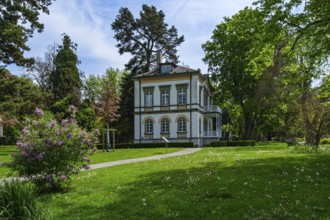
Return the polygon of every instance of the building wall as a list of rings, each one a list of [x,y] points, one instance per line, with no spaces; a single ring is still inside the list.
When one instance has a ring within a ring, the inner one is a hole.
[[[208,94],[207,100],[208,105],[212,105],[212,99],[209,84],[198,74],[186,74],[184,75],[159,77],[141,78],[135,80],[135,95],[134,99],[135,109],[135,115],[134,120],[135,130],[134,137],[136,142],[153,142],[162,141],[161,126],[161,119],[165,116],[170,118],[170,134],[165,136],[174,142],[185,141],[192,141],[199,146],[203,145],[206,142],[202,140],[205,129],[203,124],[206,117],[203,115],[204,99],[204,93]],[[187,102],[186,107],[179,106],[177,101],[178,95],[177,90],[177,86],[187,84]],[[178,127],[176,121],[179,116],[184,116],[187,120],[187,127],[186,138],[177,135]],[[170,105],[165,109],[161,105],[161,92],[160,88],[166,86],[170,86]],[[153,90],[153,107],[145,107],[145,93],[146,89]],[[148,118],[153,120],[153,133],[152,137],[145,133],[145,120]],[[207,127],[208,129],[211,125],[210,123]]]

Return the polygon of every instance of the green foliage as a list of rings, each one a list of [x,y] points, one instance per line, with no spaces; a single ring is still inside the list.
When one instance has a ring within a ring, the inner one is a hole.
[[[59,46],[59,50],[55,58],[55,70],[50,76],[50,80],[52,87],[52,92],[54,96],[55,101],[59,101],[65,98],[67,98],[70,104],[77,106],[79,105],[81,96],[80,88],[82,87],[82,83],[79,72],[77,66],[79,62],[77,56],[73,50],[75,50],[77,45],[72,43],[71,39],[68,35],[64,35],[63,40],[63,44]]]
[[[16,179],[13,179],[9,181],[4,181],[0,183],[0,219],[7,220],[37,220],[46,219],[45,212],[40,206],[37,202],[37,196],[35,187],[31,184],[22,182]]]
[[[125,149],[144,148],[164,148],[166,147],[166,143],[132,143],[134,144],[126,143],[120,143],[115,145],[116,149]],[[177,148],[192,148],[194,147],[194,143],[192,142],[172,142],[167,144],[167,147],[172,148],[172,147]],[[103,149],[103,145],[101,144],[97,144],[97,148],[99,149]]]
[[[36,108],[36,113],[40,118],[33,120],[27,120],[27,125],[22,129],[20,137],[16,144],[17,148],[17,152],[13,156],[13,162],[11,166],[15,172],[17,170],[20,176],[26,176],[37,184],[42,187],[46,186],[53,189],[58,189],[68,185],[72,174],[78,173],[84,163],[90,160],[85,156],[91,150],[95,151],[94,144],[97,140],[92,133],[88,133],[80,129],[74,117],[76,113],[75,107],[71,106],[70,110],[73,116],[70,120],[64,119],[59,123],[48,114],[44,115],[41,109]],[[88,167],[85,163],[84,166],[87,170]],[[95,131],[97,135],[99,131]]]
[[[173,26],[169,27],[164,21],[165,15],[162,10],[158,11],[154,6],[149,6],[144,4],[140,13],[140,18],[135,18],[128,8],[121,8],[115,20],[112,24],[112,28],[115,33],[115,38],[118,42],[117,46],[120,54],[129,53],[134,56],[126,65],[127,69],[135,73],[140,72],[146,72],[151,69],[151,65],[156,63],[156,54],[157,50],[162,50],[162,53],[167,56],[169,61],[178,62],[177,50],[176,47],[180,45],[184,40],[183,36],[178,37],[177,29]]]
[[[254,140],[243,140],[239,141],[218,141],[210,142],[210,146],[213,147],[231,146],[254,146],[256,145],[256,141]]]
[[[323,138],[320,140],[320,144],[322,144],[327,145],[325,144],[330,144],[330,138]]]
[[[90,104],[88,101],[84,100],[84,102],[79,106],[79,110],[77,114],[77,117],[78,125],[84,129],[88,130],[86,131],[90,131],[94,128],[95,120],[95,111],[91,106],[90,108]]]
[[[0,63],[9,64],[14,63],[20,66],[30,65],[33,63],[33,59],[24,57],[24,52],[31,49],[25,44],[33,34],[35,30],[42,32],[44,28],[43,24],[39,22],[39,18],[40,12],[49,14],[48,7],[53,0],[39,0],[19,1],[15,1],[1,0],[0,3]]]
[[[16,117],[19,119],[26,115],[30,115],[33,113],[35,106],[42,108],[48,96],[46,93],[41,92],[39,88],[29,79],[25,77],[19,77],[11,74],[4,69],[0,68],[0,89],[1,93],[0,98],[0,112],[7,112],[12,117]]]

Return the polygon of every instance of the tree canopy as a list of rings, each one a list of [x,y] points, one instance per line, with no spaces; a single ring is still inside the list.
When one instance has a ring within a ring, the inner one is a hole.
[[[162,10],[158,11],[154,6],[149,6],[144,4],[140,13],[140,18],[135,18],[128,8],[121,8],[115,20],[112,24],[112,28],[115,32],[115,38],[118,42],[117,46],[120,54],[129,53],[133,56],[126,65],[126,68],[134,72],[146,72],[150,70],[152,63],[155,63],[157,58],[156,55],[157,51],[161,51],[170,61],[178,62],[177,50],[176,47],[180,45],[184,40],[184,36],[178,36],[177,29],[173,26],[169,27],[169,25],[164,21],[165,15]]]
[[[42,32],[44,28],[43,24],[39,22],[39,18],[40,12],[49,14],[48,7],[52,2],[52,0],[36,0],[22,1],[2,0],[0,3],[0,65],[5,64],[5,65],[14,63],[20,66],[32,65],[34,59],[24,57],[24,52],[31,49],[26,45],[27,40],[32,37],[35,30]]]
[[[50,76],[50,80],[55,101],[59,101],[67,97],[69,104],[71,104],[78,106],[80,102],[81,94],[82,81],[81,81],[79,72],[77,66],[79,62],[77,56],[75,52],[77,45],[73,43],[68,35],[64,35],[63,40],[63,44],[59,46],[59,50],[55,58],[55,64],[54,62],[55,69]]]

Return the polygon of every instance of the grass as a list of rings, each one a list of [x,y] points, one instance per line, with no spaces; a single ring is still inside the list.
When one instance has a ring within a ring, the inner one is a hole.
[[[91,159],[91,164],[107,162],[128,159],[137,158],[163,154],[170,153],[184,149],[182,148],[149,148],[147,149],[116,149],[115,152],[103,152],[102,150],[98,150],[91,156],[89,156],[90,161]],[[11,154],[15,152],[15,146],[0,146],[0,164],[3,162],[7,162],[11,161]],[[11,171],[10,169],[6,167],[0,166],[0,179],[9,175]]]
[[[54,219],[284,219],[330,219],[330,156],[326,154],[313,154],[295,153],[283,144],[272,144],[272,145],[249,147],[203,148],[200,152],[184,156],[118,166],[82,172],[74,178],[71,192],[44,195],[40,198],[40,202],[44,203],[53,211]]]

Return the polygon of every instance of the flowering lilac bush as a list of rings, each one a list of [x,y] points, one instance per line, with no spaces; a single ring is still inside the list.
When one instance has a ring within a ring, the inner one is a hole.
[[[93,153],[96,149],[95,144],[97,141],[98,129],[90,133],[86,132],[79,127],[75,119],[76,108],[71,105],[69,110],[73,117],[69,119],[63,119],[60,123],[53,119],[49,114],[45,114],[41,109],[36,108],[35,112],[37,116],[36,120],[27,120],[27,125],[21,130],[21,135],[16,144],[18,152],[13,155],[13,162],[12,166],[20,175],[27,177],[39,185],[54,188],[62,188],[68,184],[72,174],[77,174],[82,167],[89,168],[86,163],[90,161],[86,156]]]

